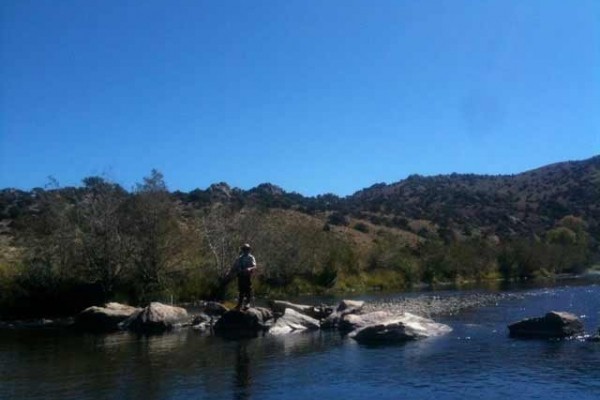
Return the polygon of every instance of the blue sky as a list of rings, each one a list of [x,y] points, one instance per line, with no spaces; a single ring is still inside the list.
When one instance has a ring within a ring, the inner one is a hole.
[[[63,185],[79,184],[83,177],[102,174],[129,189],[154,167],[163,172],[169,188],[187,191],[222,181],[246,189],[267,181],[310,196],[329,192],[346,195],[377,182],[394,182],[414,173],[425,175],[456,172],[481,173],[514,173],[559,161],[587,158],[600,153],[600,1],[401,1],[249,1],[3,0],[0,5],[0,187],[30,188],[44,185],[51,174]]]

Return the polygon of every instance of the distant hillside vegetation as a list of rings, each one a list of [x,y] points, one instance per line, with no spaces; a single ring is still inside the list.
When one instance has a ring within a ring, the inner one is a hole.
[[[540,233],[554,226],[558,220],[567,215],[575,215],[586,221],[590,232],[599,238],[600,208],[600,155],[587,160],[558,163],[515,175],[491,176],[467,174],[456,174],[427,177],[414,175],[402,181],[389,185],[381,184],[359,191],[345,200],[346,209],[357,215],[361,215],[378,222],[406,227],[406,220],[429,220],[441,228],[465,232],[475,231],[486,234],[496,234],[502,237]]]

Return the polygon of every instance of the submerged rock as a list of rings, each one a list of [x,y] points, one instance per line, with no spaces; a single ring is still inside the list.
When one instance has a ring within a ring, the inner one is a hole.
[[[283,315],[277,319],[273,326],[269,330],[269,335],[280,335],[294,332],[298,332],[308,330],[319,329],[319,321],[306,315],[300,313],[290,308],[285,310]]]
[[[150,305],[140,310],[124,321],[119,325],[124,329],[142,333],[155,333],[167,331],[179,326],[190,325],[189,316],[186,310],[179,307],[171,306],[156,302],[152,302]]]
[[[110,332],[119,330],[119,324],[141,309],[127,305],[114,302],[105,304],[103,307],[95,306],[89,307],[78,314],[75,318],[73,326],[76,329],[87,332]]]
[[[443,335],[452,331],[450,327],[444,324],[438,323],[432,320],[409,313],[404,313],[404,315],[390,319],[381,323],[366,326],[351,333],[350,336],[359,343],[368,344],[387,344],[400,343],[430,337]]]
[[[255,337],[264,332],[270,327],[273,317],[271,310],[259,307],[242,310],[231,310],[225,313],[216,323],[214,327],[215,334],[223,337],[232,338],[248,338]]]
[[[512,324],[508,326],[511,337],[536,338],[563,338],[581,334],[584,332],[584,326],[581,320],[573,314],[566,312],[551,311],[543,317],[525,319],[521,321]]]

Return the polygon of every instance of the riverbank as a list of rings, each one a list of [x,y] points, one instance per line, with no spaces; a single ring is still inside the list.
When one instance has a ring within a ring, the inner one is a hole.
[[[442,315],[453,315],[465,309],[480,307],[496,303],[504,300],[521,298],[521,294],[504,292],[512,288],[551,287],[568,283],[575,285],[582,285],[591,282],[600,282],[600,270],[592,269],[582,274],[564,274],[556,275],[551,278],[515,281],[494,280],[462,282],[458,283],[447,282],[434,285],[420,285],[407,289],[394,291],[390,290],[383,291],[376,289],[361,292],[355,291],[332,291],[325,293],[288,296],[271,294],[270,298],[290,299],[295,302],[314,303],[322,303],[333,307],[340,300],[344,298],[362,298],[375,296],[378,300],[368,300],[364,306],[365,312],[376,311],[387,311],[394,314],[407,312],[427,317],[432,317]],[[73,320],[72,316],[4,319],[0,317],[0,329],[12,329],[61,328],[69,326]],[[185,308],[192,313],[197,309],[197,303],[175,303],[174,305]],[[234,301],[229,300],[222,302],[229,308],[233,307]],[[258,301],[266,304],[268,298]],[[440,296],[440,291],[444,292],[444,296]],[[450,292],[457,292],[456,296]]]

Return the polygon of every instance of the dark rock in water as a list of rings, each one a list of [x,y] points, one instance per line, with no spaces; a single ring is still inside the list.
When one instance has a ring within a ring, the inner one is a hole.
[[[277,300],[272,300],[269,304],[274,313],[282,315],[286,309],[291,309],[297,312],[319,320],[327,317],[333,312],[333,308],[324,305],[318,306],[304,305],[300,304],[296,304],[285,301]]]
[[[264,308],[256,307],[243,310],[231,310],[224,314],[216,323],[214,327],[215,334],[227,338],[246,338],[257,337],[260,333],[264,333],[270,327],[273,317],[271,310]]]
[[[136,312],[141,310],[135,307],[114,302],[105,304],[103,307],[94,306],[86,308],[75,317],[73,328],[86,332],[111,332],[119,330],[119,324],[128,318]]]
[[[525,319],[521,321],[512,324],[508,326],[511,337],[534,338],[563,338],[581,334],[584,332],[584,326],[581,320],[576,316],[570,313],[553,311],[548,313],[543,317]]]
[[[220,303],[212,301],[209,301],[204,303],[200,307],[202,312],[210,316],[221,316],[230,310],[227,307]]]
[[[449,326],[434,322],[436,321],[405,312],[402,316],[393,318],[382,323],[367,326],[351,333],[350,337],[362,344],[388,344],[399,343],[446,334],[452,330]]]
[[[321,326],[322,329],[333,329],[339,327],[340,323],[344,316],[351,314],[357,314],[361,312],[364,305],[364,301],[342,300],[338,306],[335,311],[322,321]]]
[[[392,318],[392,314],[386,311],[375,311],[370,313],[362,314],[348,314],[343,316],[340,320],[338,325],[340,331],[345,332],[349,332],[366,327],[367,326],[380,324]]]
[[[142,333],[158,333],[167,331],[180,326],[190,325],[189,316],[185,309],[178,307],[170,306],[153,301],[150,305],[135,313],[126,320],[122,322],[120,326],[124,329]]]
[[[289,333],[315,329],[319,329],[319,321],[307,315],[302,314],[290,308],[284,310],[284,314],[278,318],[274,324],[269,330],[269,335],[281,335]]]

